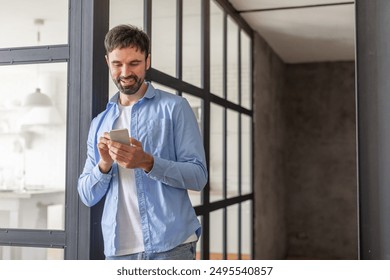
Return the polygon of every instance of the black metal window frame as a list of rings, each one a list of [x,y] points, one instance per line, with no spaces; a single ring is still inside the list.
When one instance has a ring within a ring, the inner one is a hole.
[[[202,193],[202,204],[194,207],[198,216],[202,217],[202,232],[201,259],[210,259],[210,213],[214,211],[222,209],[223,213],[223,249],[222,258],[227,260],[228,256],[227,207],[234,205],[238,205],[238,255],[238,259],[241,259],[242,248],[241,239],[242,226],[241,213],[241,203],[248,201],[252,201],[251,214],[251,224],[253,225],[254,214],[253,185],[253,164],[252,165],[251,192],[242,196],[241,187],[242,180],[241,175],[242,156],[240,148],[242,136],[241,135],[241,115],[245,115],[250,117],[252,121],[251,132],[251,138],[253,134],[253,105],[250,110],[241,106],[241,31],[245,31],[253,43],[253,31],[249,26],[236,12],[229,2],[224,0],[201,0],[201,29],[202,45],[201,50],[202,62],[201,66],[202,72],[201,83],[201,87],[197,87],[182,80],[183,28],[183,0],[176,0],[176,39],[176,78],[172,76],[153,68],[148,71],[148,79],[169,87],[175,89],[180,96],[184,91],[185,93],[199,98],[203,101],[203,131],[204,143],[208,165],[209,167],[210,149],[210,108],[211,104],[216,104],[224,108],[224,114],[223,119],[224,127],[223,143],[224,147],[223,164],[224,175],[223,182],[223,199],[214,202],[210,202],[210,187],[208,183]],[[224,23],[223,24],[223,68],[223,98],[214,94],[210,90],[210,1],[215,1],[223,10]],[[238,113],[238,131],[239,137],[238,156],[239,160],[238,167],[238,182],[239,192],[238,196],[227,198],[227,164],[226,160],[227,148],[227,110],[229,109]],[[238,67],[237,71],[238,75],[238,85],[239,105],[228,100],[227,99],[227,20],[228,16],[232,18],[238,26]],[[144,0],[145,4],[144,8],[145,12],[144,28],[153,40],[152,34],[153,32],[152,25],[152,0]],[[254,255],[253,236],[253,230],[252,228],[251,239],[252,248],[251,253],[252,260]],[[250,74],[252,82],[252,66],[251,64]],[[250,84],[250,93],[254,85]],[[252,47],[251,45],[250,54],[252,59]],[[253,96],[251,96],[252,100],[251,104],[253,104]],[[253,148],[253,137],[252,139],[252,150]],[[250,161],[253,163],[253,157]]]

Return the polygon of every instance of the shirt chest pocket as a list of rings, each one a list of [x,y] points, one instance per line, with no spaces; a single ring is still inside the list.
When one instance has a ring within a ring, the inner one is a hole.
[[[169,156],[170,152],[173,148],[174,142],[173,144],[173,140],[172,125],[170,119],[155,119],[148,122],[147,131],[147,142],[151,148],[151,152],[155,155],[164,156],[166,157]]]

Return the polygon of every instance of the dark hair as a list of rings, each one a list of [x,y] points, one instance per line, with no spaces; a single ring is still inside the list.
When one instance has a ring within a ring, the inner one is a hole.
[[[134,26],[130,25],[118,25],[110,30],[106,35],[104,41],[105,47],[107,54],[117,48],[134,47],[145,53],[145,59],[149,55],[150,45],[150,40],[147,34],[142,30]]]

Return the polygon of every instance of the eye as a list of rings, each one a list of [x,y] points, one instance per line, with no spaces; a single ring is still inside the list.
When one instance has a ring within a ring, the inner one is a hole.
[[[130,63],[130,66],[137,66],[141,63],[138,61],[134,61]]]

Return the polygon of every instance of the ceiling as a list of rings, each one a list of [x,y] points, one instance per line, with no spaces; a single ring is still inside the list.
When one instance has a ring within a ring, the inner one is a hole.
[[[280,57],[285,63],[299,63],[333,61],[346,61],[354,60],[355,54],[355,50],[354,27],[355,23],[354,16],[354,0],[255,0],[229,0],[233,6],[255,31],[263,37],[271,47]]]
[[[295,63],[354,60],[354,0],[229,0],[232,5],[256,32],[261,35],[285,63]],[[37,27],[33,23],[35,18],[45,18],[45,25],[41,27],[42,35],[41,44],[62,44],[67,42],[67,23],[68,0],[36,0],[32,1],[18,0],[11,1],[5,0],[0,0],[1,7],[0,12],[0,26],[11,24],[13,28],[0,28],[0,38],[8,38],[4,41],[0,40],[0,47],[21,46],[35,44]],[[125,5],[132,9],[121,9],[127,13],[119,13],[117,8],[115,19],[119,21],[139,12],[133,12],[134,7],[142,7],[143,0],[110,0],[118,7]],[[187,5],[197,1],[186,1]],[[168,1],[174,5],[175,0]],[[23,5],[24,9],[19,9],[20,5]],[[170,9],[172,14],[175,9]]]

